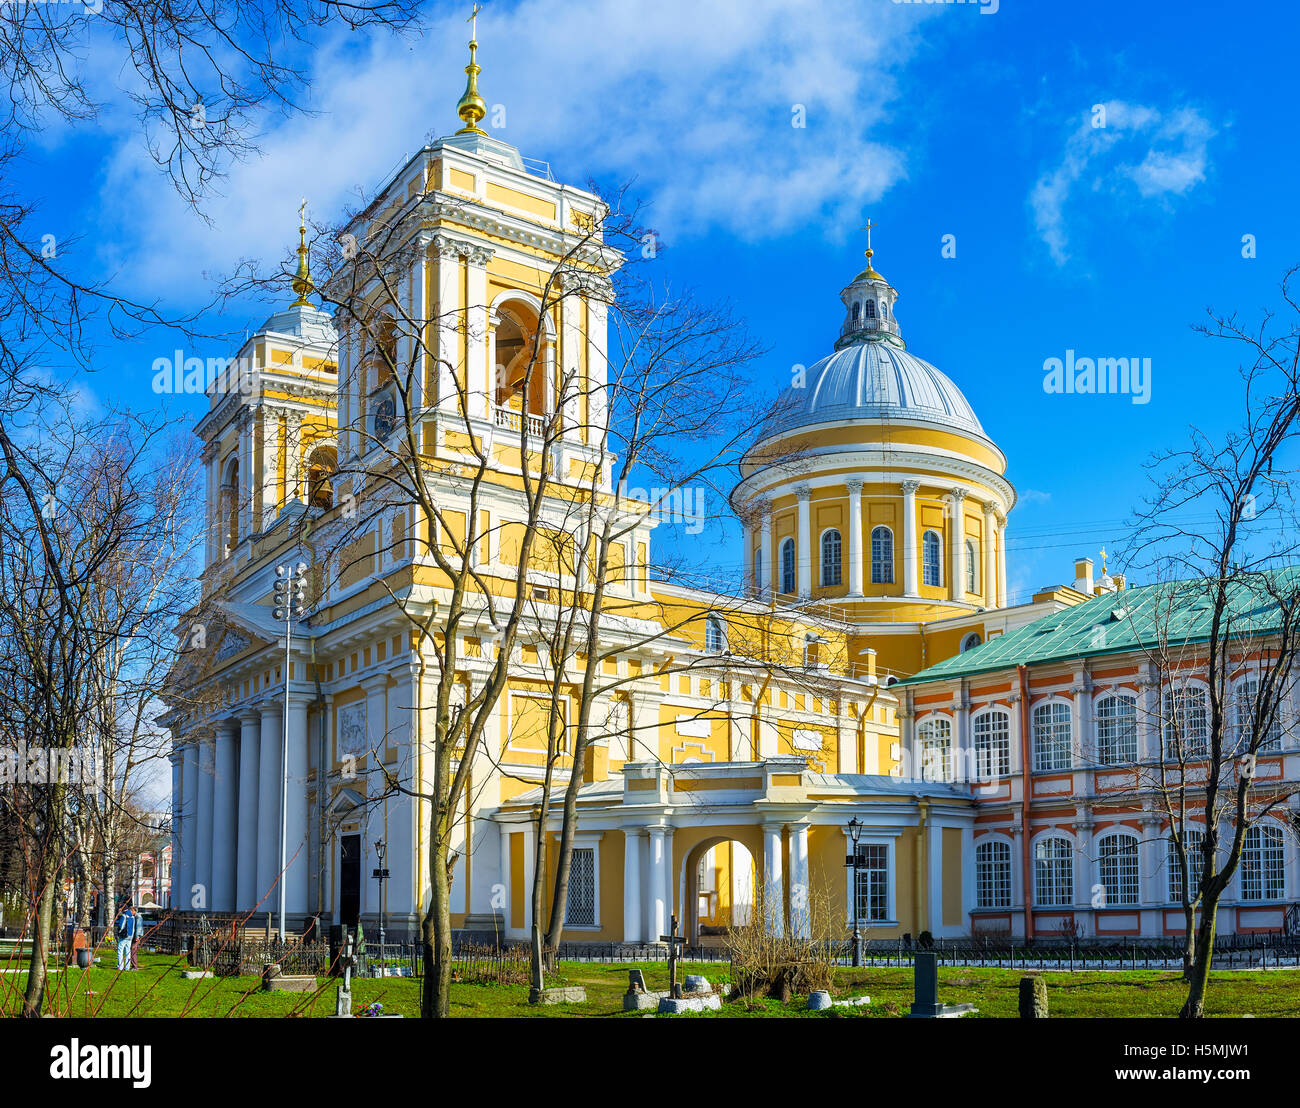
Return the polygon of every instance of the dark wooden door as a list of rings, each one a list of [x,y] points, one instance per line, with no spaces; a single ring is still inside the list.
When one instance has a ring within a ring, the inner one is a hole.
[[[348,928],[355,929],[359,919],[361,868],[361,840],[359,834],[343,835],[340,846],[339,903],[339,922]]]

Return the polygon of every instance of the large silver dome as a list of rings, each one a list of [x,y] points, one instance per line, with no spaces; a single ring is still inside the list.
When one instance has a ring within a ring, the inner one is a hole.
[[[786,388],[777,400],[769,430],[776,432],[854,420],[886,421],[890,418],[928,423],[988,438],[969,403],[954,383],[936,367],[888,341],[861,341],[847,345],[810,366],[801,387]]]

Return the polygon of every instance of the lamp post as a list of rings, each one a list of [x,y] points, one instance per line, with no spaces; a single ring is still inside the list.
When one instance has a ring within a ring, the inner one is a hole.
[[[383,893],[383,883],[389,876],[389,871],[384,866],[386,855],[386,840],[380,839],[375,842],[374,847],[376,857],[379,864],[373,871],[372,876],[378,881],[380,918],[379,931],[380,964],[383,965],[385,940],[385,911]]]
[[[850,819],[848,826],[852,849],[849,861],[852,871],[851,893],[853,917],[852,952],[852,965],[859,968],[862,963],[861,938],[859,908],[859,884],[858,880],[860,860],[859,843],[863,827],[862,822],[855,816]]]
[[[278,621],[283,620],[285,625],[284,696],[282,744],[280,764],[279,889],[279,933],[281,943],[286,939],[286,877],[288,762],[290,672],[293,624],[302,614],[305,604],[307,563],[300,562],[295,566],[284,564],[275,567],[276,579],[273,596],[274,602],[273,617]]]

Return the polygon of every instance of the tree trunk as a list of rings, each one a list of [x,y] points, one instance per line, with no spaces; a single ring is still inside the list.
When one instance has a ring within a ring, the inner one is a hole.
[[[42,1013],[45,992],[56,889],[57,857],[52,838],[45,842],[38,870],[39,889],[32,926],[32,950],[28,967],[28,977],[22,1011],[24,1018],[38,1018]]]
[[[1208,983],[1208,975],[1213,955],[1217,912],[1217,899],[1206,898],[1202,904],[1201,922],[1197,930],[1194,955],[1189,980],[1189,991],[1187,999],[1179,1014],[1181,1018],[1203,1018],[1205,996]]]
[[[1195,959],[1194,955],[1196,926],[1195,921],[1195,909],[1190,905],[1184,904],[1185,924],[1182,977],[1184,981],[1190,983],[1192,976],[1192,970]]]
[[[452,961],[449,885],[443,848],[440,839],[431,848],[431,891],[430,906],[422,921],[422,935],[424,947],[424,973],[421,1010],[421,1018],[447,1018],[449,1013]]]

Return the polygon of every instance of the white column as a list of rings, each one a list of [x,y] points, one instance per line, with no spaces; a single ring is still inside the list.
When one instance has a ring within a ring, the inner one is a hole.
[[[260,478],[257,488],[259,519],[257,526],[260,531],[268,531],[277,514],[277,501],[279,438],[281,419],[280,413],[271,410],[264,405],[261,409],[262,446],[260,456]]]
[[[237,497],[238,527],[238,538],[241,542],[251,534],[254,528],[253,504],[254,500],[254,426],[257,408],[246,408],[238,417],[239,451],[238,484],[233,494]]]
[[[239,772],[236,883],[236,909],[242,912],[251,911],[259,900],[257,867],[258,859],[258,826],[260,714],[254,711],[246,711],[240,715]]]
[[[781,824],[763,824],[764,844],[764,911],[768,917],[773,933],[777,935],[784,935],[783,841]]]
[[[807,597],[811,596],[812,536],[810,505],[811,490],[807,485],[795,488],[798,503],[797,514],[798,542],[797,557],[797,592],[800,597]]]
[[[487,364],[488,311],[486,266],[495,251],[476,245],[469,250],[467,257],[467,319],[468,327],[466,339],[467,359],[468,401],[470,415],[485,419],[489,413],[490,399],[495,390],[494,369]]]
[[[648,830],[649,835],[648,886],[649,893],[648,910],[650,934],[646,937],[648,941],[657,942],[660,936],[667,933],[668,915],[665,894],[668,879],[665,872],[664,828],[652,826]]]
[[[846,481],[849,496],[848,502],[849,524],[849,566],[848,595],[855,598],[864,594],[864,557],[861,495],[863,484],[862,479],[852,478]]]
[[[952,488],[951,493],[950,508],[952,516],[950,523],[951,565],[951,584],[950,597],[956,601],[963,601],[966,595],[965,537],[964,502],[966,491],[961,488]]]
[[[260,912],[274,911],[278,905],[278,892],[271,894],[279,875],[279,849],[280,754],[282,743],[282,709],[277,705],[267,705],[261,710],[259,744],[258,831],[258,854],[256,888],[256,905]]]
[[[916,498],[919,482],[915,480],[903,480],[901,484],[903,503],[902,537],[904,570],[904,594],[908,596],[919,595],[918,549]]]
[[[754,571],[754,545],[755,535],[752,527],[746,526],[742,528],[742,538],[743,576],[739,596],[753,596],[757,594],[757,584]]]
[[[408,279],[410,334],[407,339],[408,347],[404,365],[410,379],[409,403],[413,413],[424,405],[424,382],[429,353],[428,314],[428,235],[419,235],[411,243],[417,254],[412,263]]]
[[[764,598],[771,596],[773,577],[773,563],[772,524],[770,506],[765,500],[760,508],[761,516],[759,559],[759,584],[760,596]]]
[[[238,789],[236,721],[227,719],[219,725],[216,736],[213,818],[211,835],[212,877],[210,907],[216,912],[231,912],[235,910],[236,852],[237,845],[236,828]]]
[[[437,252],[436,273],[437,340],[433,344],[438,356],[436,405],[441,410],[453,412],[458,410],[458,394],[453,373],[459,371],[459,341],[457,322],[461,308],[459,290],[461,266],[459,244],[442,235],[435,235],[432,241]]]
[[[186,779],[186,747],[179,741],[174,739],[172,752],[169,756],[172,765],[173,779],[172,804],[172,835],[173,839],[171,885],[171,906],[174,911],[188,909],[188,889],[186,867],[186,853],[188,846],[185,830],[185,819],[187,808],[185,801]]]
[[[1006,517],[999,513],[997,517],[997,607],[1003,607],[1007,606],[1007,587],[1006,542],[1005,531]]]
[[[997,527],[995,519],[995,509],[992,503],[986,502],[983,507],[984,523],[984,581],[983,586],[986,605],[990,609],[999,607],[996,588],[997,576]]]
[[[511,860],[511,826],[507,824],[497,824],[499,844],[500,868],[500,890],[493,909],[500,915],[500,924],[503,934],[510,928],[512,915],[510,898],[512,883]]]
[[[194,883],[202,885],[202,902],[199,906],[212,910],[213,868],[212,834],[213,830],[215,762],[215,749],[213,736],[210,732],[203,735],[199,749],[196,820],[195,876]]]
[[[640,853],[642,837],[641,831],[634,827],[624,827],[625,852],[623,881],[624,885],[624,941],[632,943],[642,941],[642,930]]]
[[[604,438],[609,420],[608,330],[608,309],[613,300],[612,284],[605,282],[592,282],[592,293],[585,298],[587,309],[587,364],[588,418],[590,425],[586,440],[595,445]]]
[[[288,727],[285,845],[286,916],[306,915],[308,908],[308,882],[309,860],[307,789],[308,767],[308,741],[307,712],[309,700],[305,697],[291,697],[289,704]],[[278,865],[278,840],[279,830],[277,826],[276,833]]]
[[[285,417],[286,447],[286,477],[285,502],[296,499],[305,502],[306,496],[303,487],[304,469],[302,418],[302,412],[288,412]]]
[[[800,823],[790,826],[790,876],[791,904],[790,908],[792,933],[799,938],[807,938],[811,935],[809,898],[808,845],[808,824]]]

